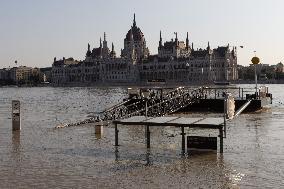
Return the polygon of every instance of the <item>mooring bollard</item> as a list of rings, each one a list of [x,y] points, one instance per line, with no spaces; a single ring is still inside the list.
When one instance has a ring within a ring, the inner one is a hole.
[[[18,100],[13,100],[12,103],[12,130],[15,131],[21,130],[20,115],[20,101]]]
[[[101,121],[97,121],[99,122],[95,122],[95,134],[98,135],[102,135],[103,133],[103,122]]]

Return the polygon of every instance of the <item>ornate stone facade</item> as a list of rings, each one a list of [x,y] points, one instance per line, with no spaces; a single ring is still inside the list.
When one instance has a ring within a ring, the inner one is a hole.
[[[133,59],[137,60],[134,62],[136,63],[137,62],[141,62],[142,60],[147,59],[150,53],[149,50],[146,45],[146,41],[144,35],[139,27],[137,27],[135,17],[135,13],[134,15],[133,24],[130,29],[127,33],[125,38],[124,41],[124,48],[121,52],[121,57]]]
[[[158,54],[151,56],[149,50],[146,45],[146,41],[144,35],[141,30],[136,24],[135,15],[134,16],[133,23],[126,35],[124,41],[124,47],[121,51],[121,56],[117,57],[113,43],[111,50],[109,50],[105,32],[103,41],[100,39],[99,47],[91,49],[89,43],[85,59],[81,62],[71,59],[56,61],[55,58],[52,68],[53,85],[84,84],[124,83],[131,84],[145,84],[150,81],[164,81],[170,83],[209,83],[215,81],[229,81],[238,79],[237,68],[237,51],[235,46],[231,50],[229,46],[219,47],[215,49],[211,49],[209,42],[206,49],[194,49],[193,44],[190,47],[188,32],[185,41],[179,41],[177,33],[175,33],[175,39],[163,43],[161,31],[158,49]]]

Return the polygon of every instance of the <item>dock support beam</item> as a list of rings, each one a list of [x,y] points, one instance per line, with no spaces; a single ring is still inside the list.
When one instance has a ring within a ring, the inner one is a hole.
[[[147,148],[150,148],[150,130],[148,124],[146,127],[146,134],[145,132],[146,136],[146,142]]]
[[[185,135],[184,128],[182,125],[181,129],[182,141],[182,154],[186,153],[185,152]]]
[[[115,124],[115,146],[118,146],[118,131],[119,133],[117,126],[117,124]]]
[[[223,129],[221,126],[219,129],[220,145],[220,153],[223,153]]]

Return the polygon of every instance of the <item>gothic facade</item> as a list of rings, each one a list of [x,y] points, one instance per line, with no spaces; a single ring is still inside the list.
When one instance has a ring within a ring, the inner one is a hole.
[[[120,57],[118,57],[114,49],[114,45],[109,49],[105,32],[104,34],[103,41],[100,39],[99,47],[91,49],[90,44],[88,46],[85,59],[82,61],[76,61],[72,59],[54,60],[52,67],[52,81],[54,85],[58,85],[103,84],[115,83],[138,84],[145,84],[150,81],[163,81],[169,83],[209,83],[215,81],[229,81],[238,79],[237,66],[237,51],[236,47],[230,48],[230,45],[213,49],[211,48],[209,42],[206,49],[194,49],[193,43],[189,46],[189,39],[188,32],[186,37],[185,42],[178,39],[178,34],[175,32],[175,39],[170,41],[163,42],[161,31],[157,55],[151,55],[147,46],[145,37],[143,33],[136,23],[134,14],[133,24],[126,34],[124,41],[124,47],[121,51]]]

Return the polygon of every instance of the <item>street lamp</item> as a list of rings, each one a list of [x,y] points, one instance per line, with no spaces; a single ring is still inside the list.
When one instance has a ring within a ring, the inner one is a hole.
[[[259,64],[260,60],[256,55],[256,53],[255,55],[251,60],[252,64],[253,63],[255,67],[255,88],[256,92],[255,93],[257,98],[258,87],[257,89],[257,64]],[[255,53],[255,51],[253,52]]]
[[[141,96],[144,101],[145,99],[145,115],[147,118],[148,114],[148,106],[147,101],[150,96],[150,92],[149,89],[140,89],[141,91]]]
[[[150,96],[150,92],[147,88],[146,90],[142,90],[141,93],[142,101],[144,98],[145,102],[145,116],[147,119],[148,113],[148,107],[147,100],[148,100]],[[146,141],[147,148],[150,148],[150,132],[149,125],[146,125],[145,128],[145,138],[147,142]]]
[[[18,86],[18,80],[17,73],[17,69],[16,67],[15,69],[15,74],[16,86]],[[14,62],[16,66],[17,67],[18,61],[16,59],[15,62]]]

